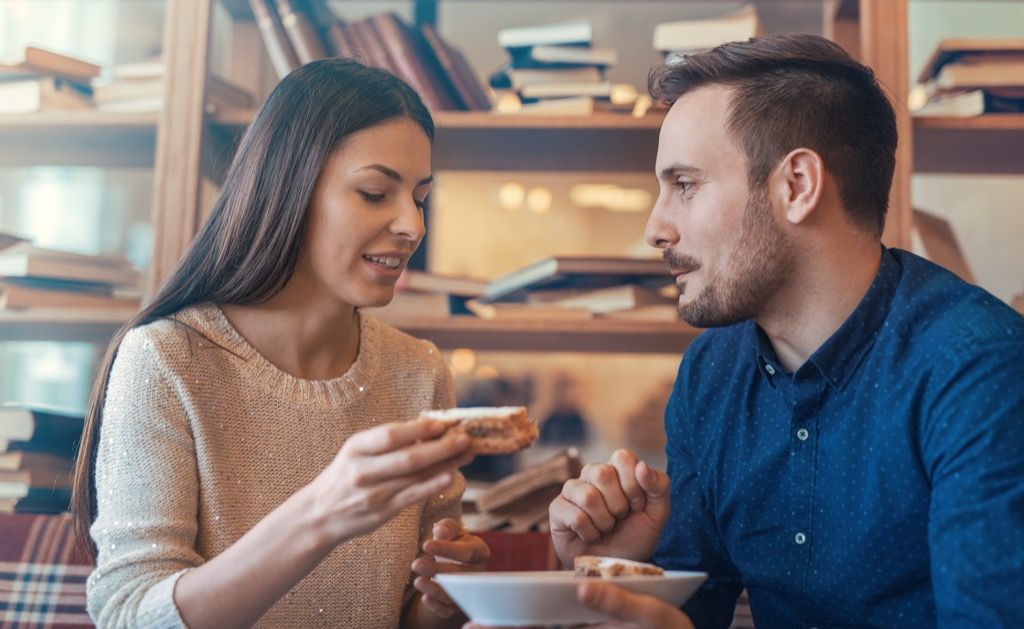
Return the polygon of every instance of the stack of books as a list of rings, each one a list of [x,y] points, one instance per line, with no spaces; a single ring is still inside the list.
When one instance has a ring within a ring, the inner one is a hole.
[[[653,48],[664,55],[666,63],[676,63],[687,55],[708,50],[721,44],[733,41],[743,41],[761,34],[762,30],[758,14],[753,4],[749,4],[739,10],[713,18],[685,20],[662,23],[656,26],[653,33]]]
[[[488,283],[482,296],[467,303],[468,309],[484,319],[557,321],[586,320],[595,318],[658,321],[678,321],[677,301],[678,291],[664,263],[659,259],[592,256],[557,256],[544,259],[501,276]]]
[[[108,111],[127,112],[156,112],[162,110],[164,98],[164,80],[165,68],[162,59],[158,58],[132,63],[121,64],[114,67],[109,75],[93,80],[93,100],[97,108]],[[211,113],[230,109],[249,110],[257,103],[252,93],[219,76],[211,75],[207,78],[206,95],[206,112]]]
[[[49,309],[103,310],[122,312],[126,317],[138,310],[140,274],[127,260],[119,256],[90,255],[40,248],[25,240],[0,248],[0,310]],[[6,240],[9,244],[14,239],[8,235]],[[6,239],[0,237],[0,246]]]
[[[584,21],[573,21],[545,25],[502,29],[498,35],[498,42],[508,53],[509,61],[490,77],[490,86],[502,94],[514,94],[519,100],[505,100],[513,105],[498,107],[501,113],[585,114],[593,113],[598,98],[612,103],[614,87],[605,77],[605,70],[617,62],[616,49],[592,47],[593,31],[591,23]],[[631,107],[632,103],[616,99],[616,103]],[[635,101],[636,90],[632,89],[631,93]]]
[[[2,406],[0,410],[0,513],[19,512],[56,513],[68,510],[70,502],[75,451],[82,432],[83,416],[51,409]]]
[[[564,483],[580,474],[582,465],[578,450],[570,448],[553,457],[520,470],[489,486],[469,488],[463,498],[463,520],[469,529],[475,531],[487,531],[501,529],[508,532],[548,531],[548,506],[559,494]]]
[[[397,284],[395,296],[387,306],[379,308],[363,308],[362,311],[390,324],[399,324],[415,319],[445,318],[452,315],[462,315],[471,314],[466,305],[469,300],[482,296],[487,283],[483,280],[460,276],[440,274],[406,269]]]
[[[330,57],[353,57],[367,64],[387,69],[409,83],[420,95],[431,110],[490,110],[490,98],[463,54],[444,40],[432,26],[413,27],[392,12],[346,22],[335,15],[325,0],[249,0],[270,60],[279,78],[313,60]]]
[[[0,57],[0,114],[24,114],[48,111],[64,111],[88,109],[92,107],[92,79],[100,75],[101,67],[86,61],[37,47],[27,46]]]
[[[990,113],[1024,112],[1024,38],[1003,39],[948,39],[939,43],[918,77],[918,83],[910,94],[910,106],[916,116],[953,116],[966,117]]]

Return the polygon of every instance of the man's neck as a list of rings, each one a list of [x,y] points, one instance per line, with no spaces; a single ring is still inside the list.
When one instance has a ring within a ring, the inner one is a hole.
[[[794,372],[802,366],[817,349],[842,326],[862,300],[876,277],[880,263],[880,249],[877,241],[872,240],[854,246],[836,247],[831,243],[822,242],[795,263],[794,275],[756,320],[768,337],[779,360],[787,371]]]

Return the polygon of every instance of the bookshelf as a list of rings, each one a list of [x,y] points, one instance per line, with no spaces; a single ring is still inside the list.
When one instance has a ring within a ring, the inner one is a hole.
[[[93,312],[87,312],[59,309],[23,309],[25,310],[0,311],[0,341],[27,341],[102,342],[114,335],[117,329],[129,320],[131,313],[120,310],[100,310]]]
[[[435,114],[434,166],[439,170],[529,170],[646,172],[652,170],[663,113],[655,111],[637,119],[627,114],[603,113],[587,116],[511,116],[480,112],[441,111]],[[1024,172],[1024,116],[984,116],[972,119],[913,119],[906,107],[896,107],[901,138],[885,239],[888,245],[909,248],[913,226],[909,181],[914,172]],[[615,352],[638,351],[680,352],[696,332],[670,323],[657,325],[616,322],[510,324],[454,318],[400,322],[400,327],[446,347],[462,346],[483,349],[550,350],[560,348]],[[203,175],[216,182],[223,174],[237,139],[254,112],[243,110],[222,111],[204,117],[201,110],[202,97],[168,99],[168,106],[180,110],[164,112],[165,122],[173,117],[187,122],[183,141],[190,150],[202,146],[200,154],[189,158],[189,172],[176,172],[164,183],[167,190],[176,190],[174,204],[178,214],[163,237],[153,275],[163,277],[194,234],[202,211],[195,181]],[[821,0],[825,32],[874,69],[896,103],[906,103],[908,81],[908,0]],[[202,49],[178,55],[173,31],[199,33],[200,42],[209,38],[211,5],[219,3],[231,20],[230,49],[252,61],[252,47],[262,47],[247,0],[178,0],[168,14],[180,23],[167,25],[168,72],[200,95],[208,64]],[[438,0],[413,0],[413,14],[419,20],[436,18]],[[344,3],[334,3],[334,8],[344,13]],[[163,201],[156,199],[158,215]]]
[[[949,117],[923,117],[914,119],[914,156],[915,172],[989,174],[1024,174],[1024,114],[988,114],[971,118]]]
[[[79,111],[58,111],[29,114],[0,114],[0,141],[5,149],[0,152],[0,166],[51,165],[79,165],[117,167],[153,166],[158,116],[154,113],[121,113],[92,110]]]

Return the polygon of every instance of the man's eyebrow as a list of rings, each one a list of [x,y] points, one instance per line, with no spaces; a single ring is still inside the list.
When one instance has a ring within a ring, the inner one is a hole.
[[[365,170],[375,170],[398,182],[402,182],[403,178],[397,171],[384,165],[375,163],[356,170],[357,172]],[[418,187],[433,182],[433,176],[431,175],[419,181],[415,186]]]
[[[667,180],[679,175],[687,175],[697,177],[703,176],[705,171],[695,166],[679,163],[674,163],[660,170],[659,178],[663,180]]]

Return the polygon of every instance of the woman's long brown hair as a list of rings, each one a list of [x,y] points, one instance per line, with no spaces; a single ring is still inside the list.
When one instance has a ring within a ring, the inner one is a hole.
[[[96,551],[88,532],[96,516],[94,469],[108,381],[121,341],[130,329],[171,316],[185,307],[206,302],[241,305],[262,303],[280,291],[291,277],[298,259],[306,225],[307,210],[317,178],[330,153],[345,136],[394,118],[411,117],[433,140],[434,128],[431,116],[414,90],[388,72],[345,59],[327,59],[307,64],[284,78],[274,89],[243,136],[212,213],[170,276],[141,311],[119,330],[108,346],[90,396],[75,468],[71,510],[80,547],[94,559]]]

